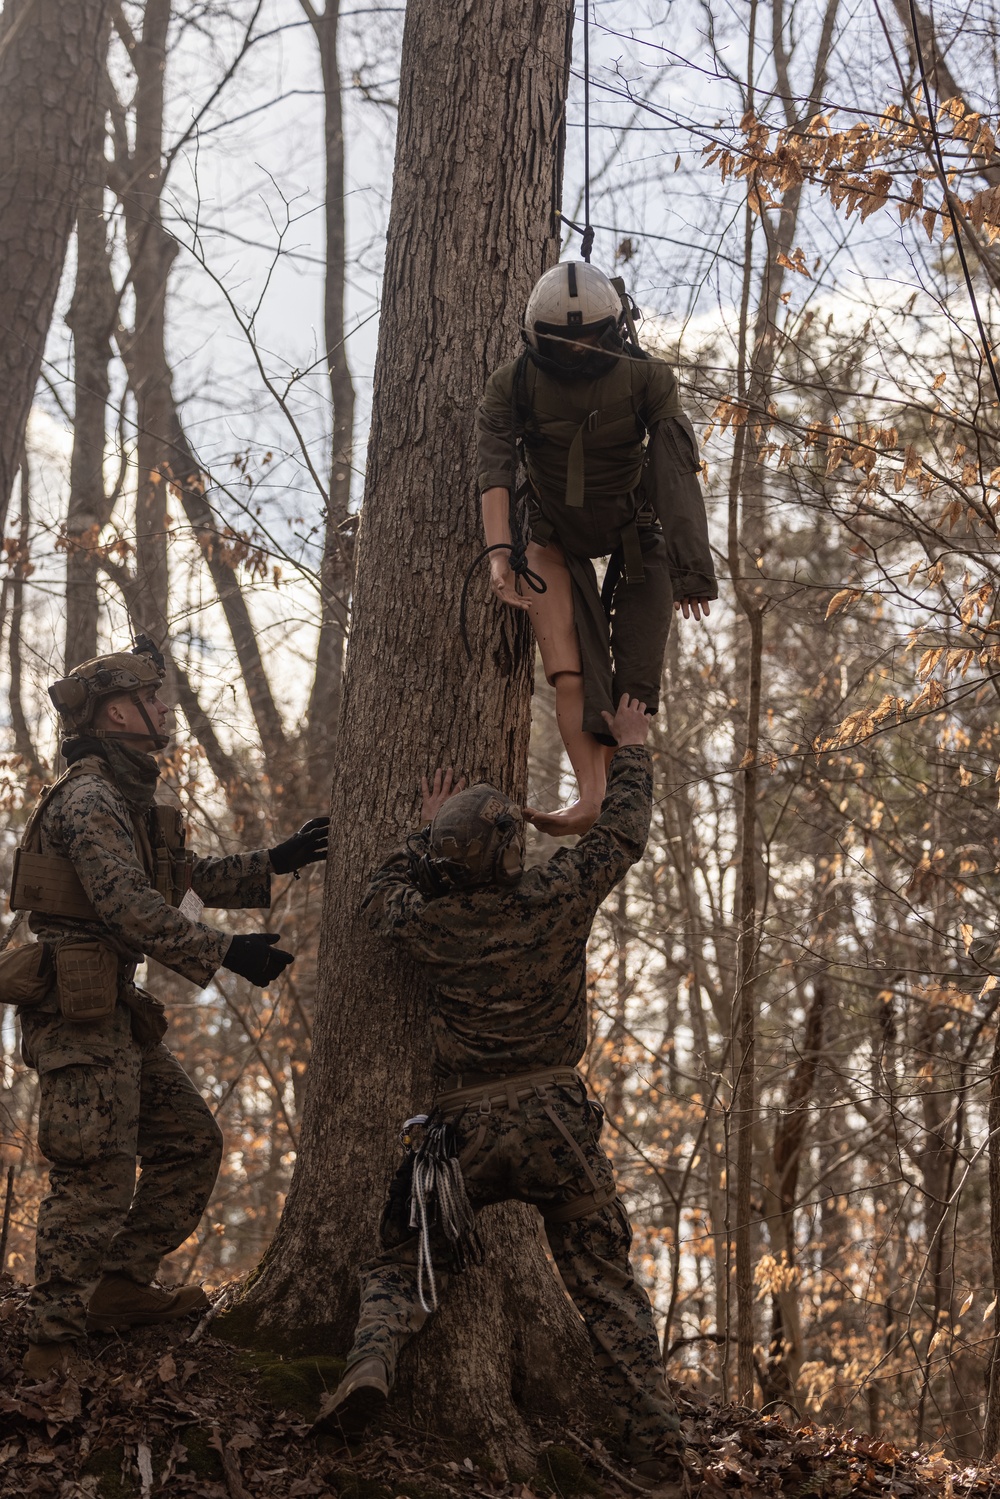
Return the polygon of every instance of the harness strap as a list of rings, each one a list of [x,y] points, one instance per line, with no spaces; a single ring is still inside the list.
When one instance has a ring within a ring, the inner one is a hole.
[[[585,482],[585,435],[629,417],[636,419],[635,398],[631,395],[606,407],[586,413],[577,425],[576,417],[569,419],[535,408],[536,418],[547,419],[551,434],[555,437],[555,429],[561,428],[564,434],[568,427],[572,433],[567,458],[567,472],[564,502],[569,508],[583,507]]]
[[[545,1225],[559,1225],[574,1221],[600,1211],[616,1198],[617,1193],[613,1183],[607,1186],[575,1198],[568,1202],[543,1212]]]
[[[594,1192],[600,1192],[602,1188],[591,1166],[578,1142],[574,1138],[552,1108],[545,1096],[546,1090],[539,1089],[537,1095],[541,1101],[543,1110],[553,1125],[566,1142],[582,1166],[585,1176]]]
[[[624,576],[627,585],[642,584],[645,578],[641,547],[636,520],[634,515],[621,532],[620,543],[622,553]]]

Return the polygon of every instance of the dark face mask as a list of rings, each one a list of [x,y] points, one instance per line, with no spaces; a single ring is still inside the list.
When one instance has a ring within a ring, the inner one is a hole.
[[[610,328],[602,335],[598,344],[586,344],[574,341],[569,331],[565,337],[539,336],[539,349],[533,352],[538,363],[545,369],[561,378],[571,380],[594,380],[610,372],[615,366],[623,352],[624,345],[617,328]]]

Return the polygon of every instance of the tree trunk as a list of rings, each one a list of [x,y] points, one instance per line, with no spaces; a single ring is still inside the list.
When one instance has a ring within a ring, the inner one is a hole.
[[[990,1247],[993,1287],[992,1332],[987,1373],[987,1395],[982,1455],[985,1461],[992,1461],[1000,1450],[1000,1025],[998,1023],[991,1062],[988,1116],[988,1162]]]
[[[98,560],[95,550],[101,531],[110,518],[112,504],[105,487],[106,410],[110,387],[109,369],[118,302],[112,278],[104,200],[107,173],[105,157],[106,122],[104,109],[96,110],[90,132],[90,148],[77,221],[77,279],[66,321],[73,335],[75,404],[69,502],[66,525],[67,572],[64,665],[66,671],[97,654],[98,613]]]
[[[489,602],[485,576],[471,598],[470,627],[480,655],[470,667],[458,646],[458,607],[464,571],[480,545],[471,447],[474,409],[490,369],[517,350],[515,331],[531,284],[556,257],[563,121],[573,12],[568,0],[475,0],[443,9],[433,0],[410,0],[405,28],[396,162],[366,486],[339,744],[314,1046],[295,1175],[277,1237],[231,1326],[259,1338],[348,1349],[358,1306],[354,1273],[375,1248],[377,1221],[395,1159],[398,1124],[429,1097],[430,1072],[425,995],[412,968],[370,936],[356,912],[367,874],[412,821],[417,777],[426,767],[448,762],[521,798],[525,789],[532,645],[524,619]],[[414,1425],[466,1439],[505,1462],[529,1441],[524,1418],[580,1399],[590,1360],[581,1327],[541,1254],[537,1216],[521,1205],[486,1211],[487,1264],[457,1279],[447,1305],[405,1356],[393,1406]]]
[[[12,562],[10,579],[11,607],[9,634],[9,662],[10,676],[9,709],[16,754],[21,758],[30,789],[31,781],[40,784],[46,779],[46,768],[38,757],[24,705],[22,676],[23,656],[22,628],[24,607],[24,580],[32,571],[30,560],[30,475],[27,454],[23,453],[20,469],[20,528],[18,550]]]
[[[328,0],[323,14],[318,14],[309,0],[301,0],[319,44],[325,99],[325,172],[326,259],[324,297],[324,326],[332,411],[332,447],[323,554],[320,578],[320,622],[315,670],[308,710],[307,767],[310,786],[326,794],[329,788],[340,713],[347,611],[352,577],[352,544],[343,527],[350,511],[355,395],[345,340],[344,308],[346,275],[345,164],[342,94],[337,51],[339,0]]]
[[[162,134],[167,41],[172,0],[146,0],[141,37],[129,39],[131,59],[136,73],[135,112],[135,143],[122,196],[135,309],[135,329],[120,344],[137,406],[136,567],[145,597],[149,633],[161,644],[167,639],[169,617],[167,551],[167,482],[163,471],[165,440],[173,406],[170,373],[164,357],[166,288],[177,245],[161,224],[161,196],[163,185]]]
[[[123,202],[135,305],[134,330],[119,330],[119,343],[137,405],[136,574],[142,590],[145,629],[162,645],[168,639],[167,496],[171,487],[177,495],[203,555],[227,621],[270,775],[283,785],[290,770],[283,724],[266,674],[249,610],[224,536],[206,498],[206,479],[184,432],[173,393],[172,373],[166,354],[166,296],[169,273],[177,251],[176,243],[163,227],[161,211],[165,175],[163,157],[163,90],[171,0],[148,0],[141,39],[124,35],[137,73],[135,147],[130,155],[123,119],[116,120],[116,188]]]
[[[100,94],[99,80],[106,60],[111,0],[6,0],[0,22],[0,326],[0,525],[5,521],[64,262],[89,151],[91,124]]]
[[[797,1400],[797,1383],[803,1359],[803,1346],[796,1263],[795,1206],[799,1193],[799,1176],[808,1125],[808,1115],[820,1054],[828,992],[825,982],[816,980],[806,1019],[804,1035],[798,1061],[787,1088],[785,1104],[775,1128],[770,1182],[764,1184],[767,1223],[774,1257],[786,1272],[783,1286],[771,1292],[772,1321],[763,1392],[765,1402],[789,1400],[795,1408]]]

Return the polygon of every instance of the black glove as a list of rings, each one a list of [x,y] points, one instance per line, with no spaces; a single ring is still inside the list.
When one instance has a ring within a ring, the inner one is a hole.
[[[269,851],[270,864],[276,873],[283,874],[294,872],[307,865],[327,859],[327,853],[330,818],[326,816],[312,819],[304,824],[297,833]]]
[[[234,935],[223,960],[223,967],[245,978],[259,987],[265,987],[282,973],[286,967],[294,961],[294,955],[274,946],[280,939],[280,934]]]

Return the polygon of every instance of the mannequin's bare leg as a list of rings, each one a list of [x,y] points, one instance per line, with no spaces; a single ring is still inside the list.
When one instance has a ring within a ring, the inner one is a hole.
[[[561,548],[553,542],[544,547],[530,542],[527,553],[528,566],[545,580],[548,590],[543,594],[528,593],[531,621],[539,647],[547,680],[555,686],[557,725],[579,787],[579,800],[563,810],[549,813],[526,807],[525,815],[536,827],[552,836],[569,836],[586,832],[598,816],[605,792],[609,755],[598,739],[583,730],[584,690],[579,646],[574,621],[571,579]]]

